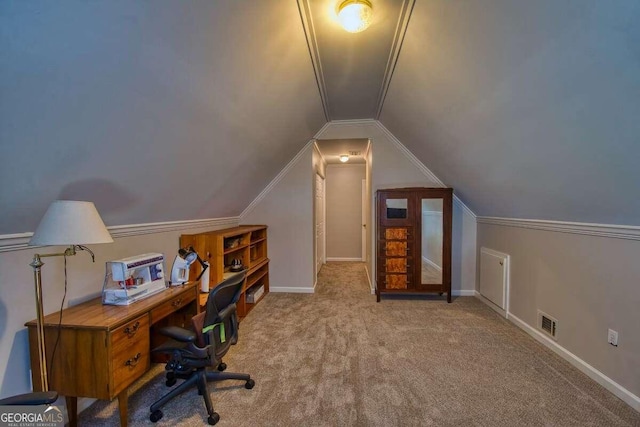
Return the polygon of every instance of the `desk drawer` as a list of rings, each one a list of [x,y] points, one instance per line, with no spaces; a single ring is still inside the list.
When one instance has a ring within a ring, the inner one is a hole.
[[[113,388],[112,395],[118,394],[122,390],[143,374],[149,368],[150,360],[150,347],[149,316],[145,314],[114,330],[110,335],[113,373]]]
[[[180,309],[196,299],[196,293],[194,289],[188,289],[172,298],[172,299],[158,306],[151,311],[151,323],[154,324],[176,311]]]

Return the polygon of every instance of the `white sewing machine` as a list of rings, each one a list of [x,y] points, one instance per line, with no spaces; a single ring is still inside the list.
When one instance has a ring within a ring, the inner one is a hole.
[[[164,255],[159,253],[149,253],[107,262],[106,267],[105,280],[103,288],[103,304],[116,305],[128,305],[134,302],[160,292],[166,288],[166,283],[164,278],[165,264]]]

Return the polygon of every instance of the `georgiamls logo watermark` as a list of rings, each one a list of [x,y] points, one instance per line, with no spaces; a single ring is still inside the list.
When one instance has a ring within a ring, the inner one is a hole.
[[[56,406],[51,405],[31,406],[21,405],[11,406],[8,405],[4,406],[0,406],[0,427],[64,427],[64,413]]]

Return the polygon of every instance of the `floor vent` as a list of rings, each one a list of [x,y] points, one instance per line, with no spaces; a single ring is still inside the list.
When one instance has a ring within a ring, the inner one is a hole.
[[[541,330],[551,337],[556,339],[557,327],[557,320],[553,318],[547,314],[543,312],[538,310],[538,319],[539,317],[538,326],[540,330]]]

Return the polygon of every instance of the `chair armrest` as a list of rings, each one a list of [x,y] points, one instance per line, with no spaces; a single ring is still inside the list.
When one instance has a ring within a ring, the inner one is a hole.
[[[228,318],[232,313],[236,311],[236,304],[234,303],[230,304],[226,307],[220,312],[218,314],[218,318],[222,320],[224,320]]]
[[[0,400],[0,405],[39,405],[50,404],[56,401],[58,397],[58,393],[54,391],[50,391],[46,392],[35,392],[18,395],[6,398]]]
[[[169,326],[162,328],[159,332],[163,335],[167,336],[177,341],[185,343],[192,343],[196,341],[196,333],[190,330],[175,326]]]

